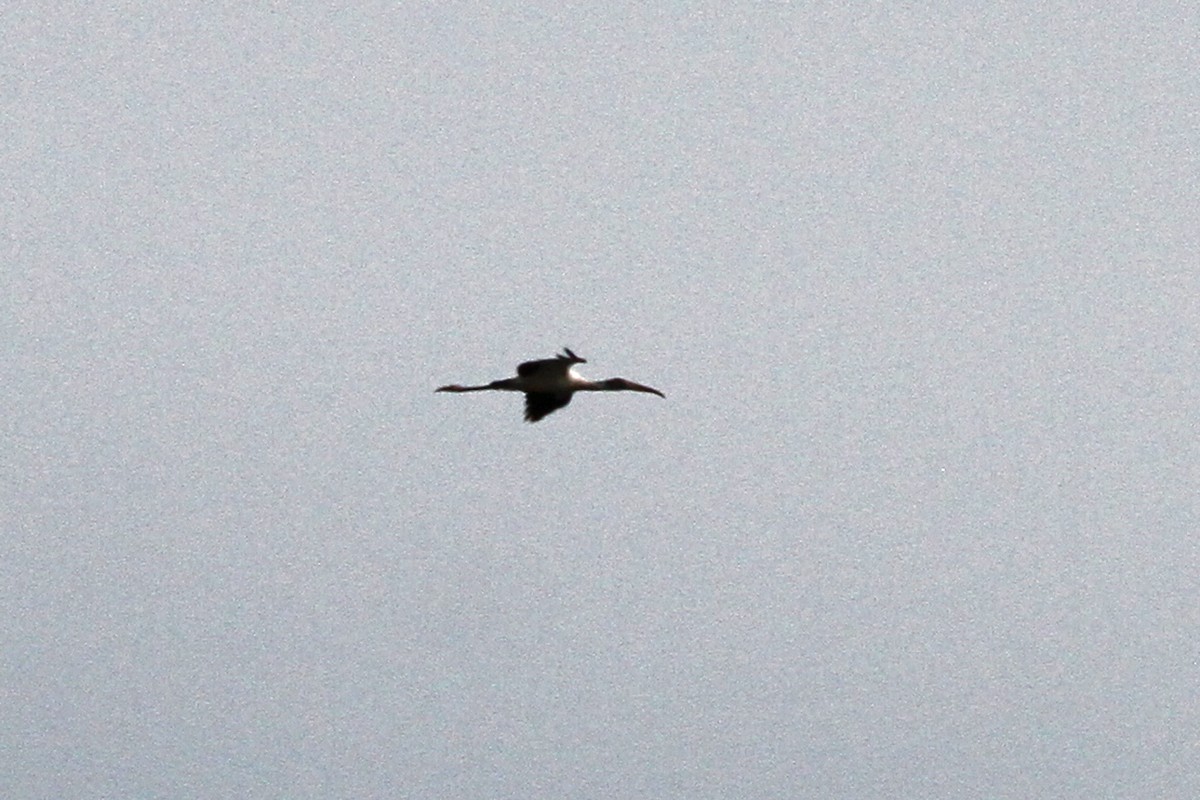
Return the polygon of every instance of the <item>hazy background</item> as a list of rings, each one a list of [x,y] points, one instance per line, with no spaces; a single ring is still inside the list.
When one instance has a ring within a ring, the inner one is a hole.
[[[117,8],[13,2],[2,10],[1,242],[0,795],[6,798],[1139,798],[1200,796],[1200,450],[1197,446],[1200,256],[1200,18],[1189,4],[1008,3],[967,11],[959,4],[508,4],[126,3]],[[590,360],[584,375],[640,380],[668,395],[587,395],[535,426],[522,423],[519,395],[434,395],[440,383],[490,381],[566,345]]]

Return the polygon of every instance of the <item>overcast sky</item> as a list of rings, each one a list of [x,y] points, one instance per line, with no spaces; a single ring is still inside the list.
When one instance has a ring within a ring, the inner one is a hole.
[[[750,3],[276,4],[10,4],[3,11],[0,158],[0,600],[0,796],[31,798],[1127,798],[1200,796],[1200,468],[1197,339],[1200,332],[1200,18],[1179,3],[821,4]],[[565,345],[589,359],[581,373],[647,382],[667,395],[586,395],[534,426],[523,422],[519,395],[432,393],[438,384],[490,382]]]

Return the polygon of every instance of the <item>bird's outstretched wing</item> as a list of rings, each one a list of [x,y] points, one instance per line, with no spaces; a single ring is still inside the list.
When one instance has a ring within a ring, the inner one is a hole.
[[[540,420],[549,414],[569,404],[573,393],[555,393],[525,392],[526,405],[525,414],[525,420],[532,423]]]

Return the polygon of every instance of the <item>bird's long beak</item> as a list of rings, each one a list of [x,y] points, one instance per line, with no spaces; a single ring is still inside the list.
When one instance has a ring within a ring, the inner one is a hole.
[[[632,382],[628,382],[628,388],[635,391],[654,394],[665,399],[665,394],[658,390],[651,387]]]

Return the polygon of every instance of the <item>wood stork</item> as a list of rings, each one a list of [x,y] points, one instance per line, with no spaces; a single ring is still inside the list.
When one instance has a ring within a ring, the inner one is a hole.
[[[654,394],[665,398],[664,394],[656,389],[621,378],[612,378],[595,382],[584,379],[573,370],[574,365],[588,362],[565,347],[563,352],[554,358],[524,362],[517,367],[517,377],[494,381],[485,385],[474,386],[448,385],[437,388],[435,392],[470,392],[488,390],[520,391],[525,393],[525,420],[532,423],[569,404],[575,391],[634,391]]]

